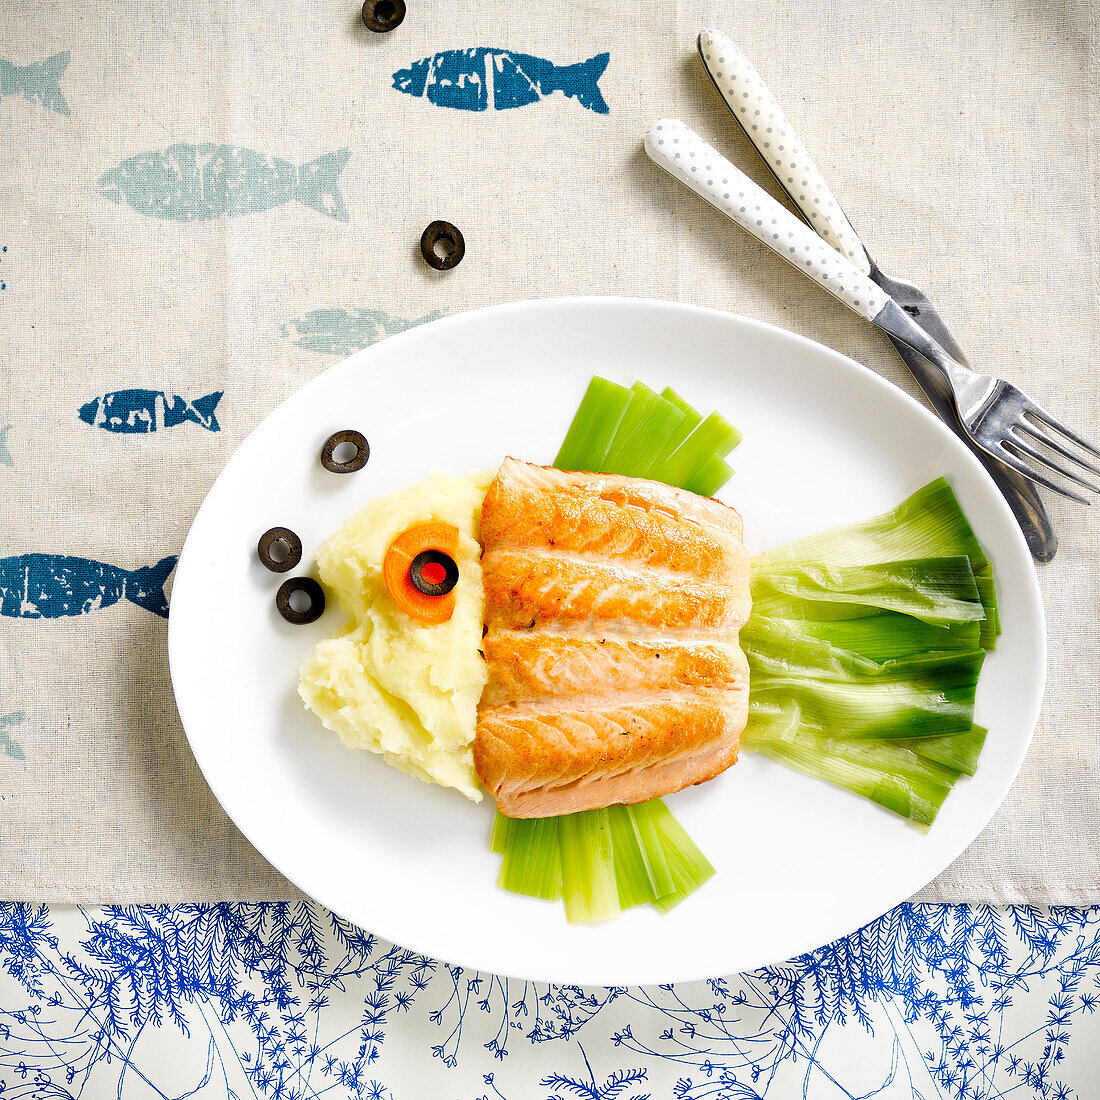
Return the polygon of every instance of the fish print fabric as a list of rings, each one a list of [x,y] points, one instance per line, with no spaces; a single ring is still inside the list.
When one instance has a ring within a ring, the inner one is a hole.
[[[348,355],[357,350],[368,347],[382,339],[444,316],[444,310],[434,310],[420,317],[408,318],[393,315],[377,309],[348,309],[333,308],[313,310],[281,326],[281,334],[299,347],[322,354]]]
[[[163,618],[168,617],[168,600],[163,588],[177,561],[175,556],[166,557],[153,566],[129,570],[90,559],[54,554],[30,553],[0,559],[0,616],[32,619],[82,615],[90,611],[108,607],[124,599]]]
[[[0,715],[0,751],[12,759],[19,760],[25,760],[25,755],[21,746],[10,731],[26,719],[23,710]]]
[[[297,202],[337,221],[348,221],[348,212],[336,181],[352,155],[348,147],[322,155],[300,166],[288,160],[232,145],[193,144],[179,143],[160,151],[138,153],[102,174],[98,182],[99,193],[114,204],[124,201],[141,214],[159,219],[187,222],[260,213],[290,202]]]
[[[69,50],[54,55],[41,62],[18,66],[7,60],[0,59],[0,99],[17,96],[62,115],[70,115],[70,109],[61,90],[59,82],[70,61]]]
[[[210,393],[192,402],[163,392],[143,389],[129,389],[112,392],[88,402],[79,408],[79,419],[89,425],[114,433],[150,433],[191,421],[207,431],[218,432],[220,428],[214,412],[223,395],[221,391]]]
[[[537,56],[487,47],[475,47],[469,49],[444,51],[420,60],[393,74],[393,88],[408,95],[425,98],[434,105],[469,111],[502,110],[529,105],[560,92],[595,113],[606,114],[610,110],[597,83],[608,65],[610,54],[602,53],[575,64],[560,66]]]

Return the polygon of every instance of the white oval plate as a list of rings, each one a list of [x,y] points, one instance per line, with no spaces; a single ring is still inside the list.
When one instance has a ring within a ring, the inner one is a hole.
[[[579,984],[645,984],[710,977],[779,962],[852,931],[917,891],[961,853],[993,815],[1017,774],[1036,722],[1044,684],[1046,634],[1035,571],[1010,511],[978,463],[940,422],[899,389],[839,353],[775,327],[722,313],[658,301],[578,297],[520,303],[459,315],[406,332],[349,358],[310,382],[266,418],[236,452],[202,504],[182,552],[172,594],[168,649],[179,711],[199,765],[224,808],[256,848],[301,889],[353,922],[424,954],[495,973]],[[257,564],[256,538],[274,524],[292,527],[305,543],[304,572],[321,540],[364,503],[440,469],[459,474],[497,465],[507,455],[551,463],[590,376],[597,373],[627,383],[670,384],[700,409],[720,409],[745,432],[733,460],[738,472],[721,496],[742,512],[750,552],[886,510],[936,475],[947,475],[994,567],[1004,634],[981,674],[976,717],[991,730],[976,778],[960,781],[927,835],[868,802],[747,753],[720,778],[667,800],[717,869],[717,876],[667,917],[638,908],[603,926],[571,927],[558,906],[506,894],[495,887],[499,858],[487,849],[493,807],[407,777],[366,752],[348,750],[303,708],[296,694],[297,668],[317,640],[335,631],[342,617],[334,606],[312,627],[290,627],[274,611],[278,578]],[[369,464],[357,475],[330,475],[317,462],[325,438],[344,426],[363,430],[372,445]]]

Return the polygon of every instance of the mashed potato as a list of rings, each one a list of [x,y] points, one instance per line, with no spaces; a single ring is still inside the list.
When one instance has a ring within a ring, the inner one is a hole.
[[[348,746],[377,752],[391,765],[420,779],[453,788],[476,802],[483,797],[472,759],[478,701],[487,679],[484,659],[480,652],[484,604],[478,539],[482,503],[492,472],[459,478],[438,473],[415,485],[372,502],[325,541],[317,556],[321,579],[350,617],[339,636],[320,642],[300,670],[299,693],[308,708]],[[423,626],[398,609],[386,589],[382,574],[383,557],[394,538],[412,524],[428,520],[446,521],[459,529],[458,578],[454,616],[444,624]]]

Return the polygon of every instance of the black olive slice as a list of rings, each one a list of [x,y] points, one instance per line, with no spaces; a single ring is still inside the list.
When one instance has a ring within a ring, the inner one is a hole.
[[[362,21],[367,28],[376,33],[385,33],[393,30],[402,23],[406,13],[406,6],[403,0],[366,0],[362,9]]]
[[[421,237],[420,245],[422,256],[427,264],[437,270],[450,270],[459,264],[463,258],[465,250],[464,237],[455,225],[445,221],[435,220],[425,229]]]
[[[321,617],[325,609],[325,596],[321,585],[311,577],[288,578],[279,588],[276,595],[276,606],[280,614],[287,622],[297,625],[312,623]],[[300,602],[292,599],[301,592],[308,600],[308,605],[301,611],[293,605]]]
[[[425,550],[415,556],[410,565],[410,581],[420,593],[430,596],[441,596],[454,590],[459,578],[458,566],[452,557],[444,552],[433,550]],[[435,570],[428,569],[429,574],[438,572],[442,568],[442,579],[435,581],[429,580],[424,574],[425,566],[436,566]]]
[[[275,573],[284,573],[294,568],[302,560],[302,543],[296,533],[286,527],[273,527],[264,533],[260,538],[257,545],[257,553],[262,566]]]
[[[353,429],[346,429],[337,432],[330,436],[323,446],[320,459],[322,466],[328,471],[341,474],[359,471],[366,465],[370,455],[370,447],[365,436]],[[355,449],[352,457],[344,461],[337,461],[334,456],[336,451],[342,445],[350,445]]]

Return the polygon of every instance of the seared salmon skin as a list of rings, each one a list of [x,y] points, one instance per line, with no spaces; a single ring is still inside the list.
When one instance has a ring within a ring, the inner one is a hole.
[[[611,475],[563,471],[506,458],[487,491],[482,510],[482,565],[485,593],[485,655],[489,679],[480,701],[474,749],[475,770],[503,813],[513,817],[553,816],[615,804],[642,802],[711,779],[733,764],[747,717],[749,672],[737,635],[751,612],[748,556],[743,543],[741,516],[729,506],[656,482]]]

